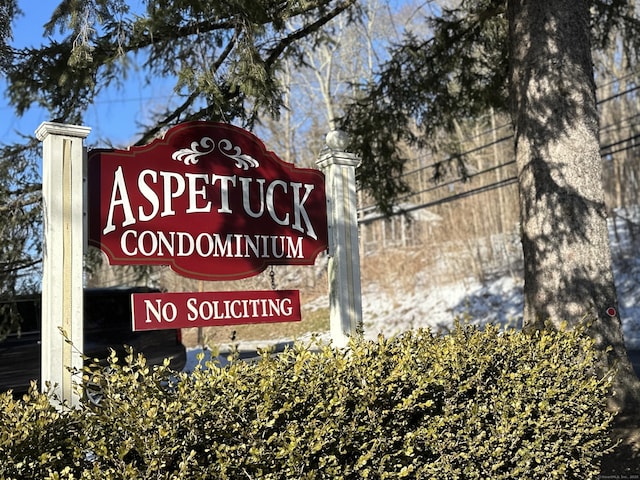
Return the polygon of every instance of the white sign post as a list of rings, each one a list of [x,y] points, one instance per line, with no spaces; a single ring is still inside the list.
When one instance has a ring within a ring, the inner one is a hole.
[[[45,122],[38,127],[35,133],[38,139],[43,142],[43,185],[44,239],[42,293],[42,336],[41,387],[44,392],[47,382],[54,386],[54,392],[62,402],[68,401],[72,405],[77,405],[79,398],[74,393],[71,369],[80,370],[84,364],[80,353],[83,347],[83,255],[85,242],[84,213],[84,162],[85,152],[83,141],[91,130],[86,127]],[[61,333],[62,329],[74,345],[69,344]]]
[[[362,314],[359,245],[357,218],[357,203],[355,183],[355,169],[361,161],[356,155],[345,151],[349,141],[344,132],[332,131],[327,135],[326,142],[327,146],[320,154],[317,164],[325,175],[328,219],[329,255],[328,271],[330,304],[330,329],[333,344],[340,348],[347,345],[350,337],[356,334],[362,327]]]

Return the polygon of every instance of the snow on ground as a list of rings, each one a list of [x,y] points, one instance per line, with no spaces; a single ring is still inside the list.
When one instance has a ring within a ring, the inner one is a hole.
[[[475,322],[519,326],[522,316],[523,303],[521,282],[510,277],[502,277],[484,285],[472,279],[465,281],[423,290],[418,287],[411,294],[397,294],[392,296],[385,292],[380,291],[375,287],[365,289],[363,296],[363,307],[364,329],[368,337],[375,337],[379,333],[389,336],[414,328],[429,328],[434,331],[450,329],[456,318],[467,319]]]
[[[412,292],[395,291],[391,292],[374,284],[363,285],[362,298],[365,337],[373,339],[380,333],[389,336],[415,328],[429,328],[436,332],[452,328],[455,318],[466,319],[479,324],[495,323],[505,326],[521,327],[523,306],[523,279],[505,275],[483,283],[473,279],[428,288],[421,286],[420,277],[416,278],[415,287]],[[640,246],[640,210],[632,211],[616,211],[615,222],[610,222],[611,244],[614,261],[614,273],[625,340],[628,349],[640,350],[640,257],[638,250]],[[244,343],[239,346],[239,350],[248,350],[274,343],[286,343],[291,339],[283,339],[279,341]],[[305,308],[329,305],[327,296],[315,300]],[[187,369],[191,369],[196,362],[195,354],[199,349],[190,351]],[[329,341],[328,332],[319,332],[321,339]],[[224,355],[220,358],[225,361]]]
[[[378,333],[392,335],[413,328],[425,327],[437,331],[450,329],[456,318],[469,320],[475,323],[482,324],[490,323],[505,326],[520,327],[522,323],[523,299],[523,283],[521,279],[506,276],[497,278],[484,284],[472,279],[465,282],[441,286],[425,291],[418,290],[408,295],[395,295],[391,297],[388,293],[377,291],[375,286],[366,290],[363,294],[363,314],[366,337],[374,338]],[[619,299],[619,307],[626,344],[628,349],[640,349],[640,304],[640,260],[632,265],[626,264],[621,268],[617,267],[614,272]]]
[[[363,313],[365,333],[368,337],[374,337],[379,333],[391,335],[413,328],[423,327],[435,330],[446,330],[452,326],[455,318],[466,319],[479,324],[491,323],[518,327],[522,325],[523,299],[523,280],[507,274],[482,283],[474,279],[423,289],[418,278],[414,292],[410,293],[397,292],[392,295],[373,285],[363,287]],[[625,341],[628,349],[640,349],[640,256],[638,251],[640,247],[640,208],[632,211],[616,210],[615,223],[610,221],[611,248],[614,261],[614,274]]]

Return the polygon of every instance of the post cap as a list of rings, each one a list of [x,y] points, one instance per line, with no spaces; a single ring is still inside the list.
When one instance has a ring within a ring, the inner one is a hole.
[[[327,146],[333,150],[340,150],[345,151],[350,144],[350,140],[349,135],[345,132],[341,130],[331,130],[326,136],[326,142]]]

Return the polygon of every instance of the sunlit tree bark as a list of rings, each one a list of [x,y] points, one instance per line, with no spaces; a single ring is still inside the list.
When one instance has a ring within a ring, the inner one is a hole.
[[[589,26],[589,13],[587,2],[572,0],[510,0],[508,9],[511,68],[511,109],[515,133],[515,146],[519,180],[522,238],[525,272],[525,326],[541,329],[548,320],[556,324],[585,320],[591,323],[591,330],[601,349],[611,347],[610,358],[619,363],[616,403],[638,402],[638,383],[626,355],[620,320],[617,314],[617,300],[612,271],[599,144],[598,123]]]

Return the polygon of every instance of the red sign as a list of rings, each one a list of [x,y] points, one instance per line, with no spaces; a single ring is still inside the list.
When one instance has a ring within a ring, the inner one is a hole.
[[[228,280],[244,278],[260,273],[269,265],[285,264],[312,265],[318,254],[327,249],[327,222],[324,177],[319,170],[298,168],[281,160],[251,133],[230,125],[206,122],[191,122],[179,125],[169,130],[164,137],[142,147],[133,147],[129,150],[92,150],[89,155],[89,243],[104,250],[111,264],[143,264],[168,265],[180,275],[203,280]]]
[[[299,291],[295,290],[265,291],[186,293],[148,293],[132,294],[133,331],[246,324],[301,321]]]

